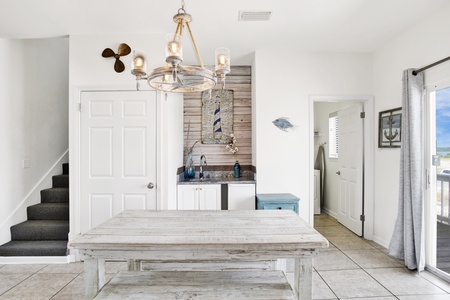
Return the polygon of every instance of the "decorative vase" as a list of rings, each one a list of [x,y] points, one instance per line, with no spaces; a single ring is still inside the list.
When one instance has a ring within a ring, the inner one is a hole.
[[[192,157],[192,151],[188,152],[187,157],[184,173],[185,180],[186,179],[195,178],[195,166]]]
[[[236,163],[234,165],[234,176],[235,178],[239,178],[240,176],[240,165],[238,161],[236,159]]]

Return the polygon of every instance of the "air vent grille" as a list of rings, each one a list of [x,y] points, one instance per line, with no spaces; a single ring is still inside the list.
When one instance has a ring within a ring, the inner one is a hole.
[[[239,11],[239,21],[269,21],[272,14],[272,12],[270,11]]]

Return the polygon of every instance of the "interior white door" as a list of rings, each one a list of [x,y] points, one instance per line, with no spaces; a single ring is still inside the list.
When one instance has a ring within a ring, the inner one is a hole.
[[[361,236],[363,231],[363,223],[361,219],[363,204],[363,191],[362,187],[363,181],[363,120],[360,114],[362,111],[362,104],[358,103],[342,110],[338,112],[339,125],[338,129],[339,147],[338,161],[339,165],[339,206],[338,221],[348,228],[356,234]]]
[[[126,209],[157,209],[156,185],[156,91],[116,91],[108,92],[100,91],[98,92],[81,92],[81,201],[80,205],[81,219],[81,233],[85,232]]]

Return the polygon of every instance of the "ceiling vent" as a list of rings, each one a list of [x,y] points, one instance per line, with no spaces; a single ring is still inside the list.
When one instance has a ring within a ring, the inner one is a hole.
[[[239,11],[239,21],[269,21],[272,13],[271,11]]]

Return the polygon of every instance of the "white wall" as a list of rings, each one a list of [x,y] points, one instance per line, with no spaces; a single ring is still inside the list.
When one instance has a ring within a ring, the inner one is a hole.
[[[375,105],[375,113],[385,110],[402,106],[402,86],[401,82],[403,70],[410,68],[419,68],[449,56],[450,52],[450,17],[450,5],[414,26],[374,53],[374,77]],[[399,179],[400,149],[375,149],[375,199],[374,240],[387,247],[391,238],[397,214]],[[450,79],[450,61],[441,65],[425,71],[425,78],[426,84],[431,84],[443,79]],[[378,128],[378,121],[375,128]]]
[[[70,147],[71,153],[70,157],[71,169],[71,238],[79,231],[79,213],[77,203],[79,203],[79,116],[78,107],[80,90],[136,90],[136,79],[130,74],[131,54],[120,58],[125,65],[125,71],[119,74],[114,71],[114,58],[104,58],[100,55],[105,48],[111,48],[115,53],[120,43],[126,43],[133,49],[144,51],[147,57],[147,65],[148,69],[163,65],[165,60],[164,47],[165,34],[119,34],[115,35],[70,35],[70,104],[69,108],[70,122]],[[182,96],[168,93],[167,101],[163,93],[158,93],[157,114],[158,121],[157,128],[159,136],[158,145],[158,168],[157,172],[158,182],[156,182],[158,196],[160,200],[160,209],[172,209],[176,207],[176,174],[177,168],[182,166],[183,121],[183,105]],[[141,81],[141,90],[149,90],[150,88],[146,82]]]
[[[0,244],[10,240],[10,225],[26,220],[26,206],[40,202],[39,194],[27,197],[44,176],[68,149],[68,38],[58,38],[56,39],[28,40],[0,40],[0,99],[1,103],[0,116],[0,163],[2,170],[0,177],[2,184],[0,191]],[[22,169],[22,159],[30,159],[30,168]]]
[[[327,143],[324,145],[325,153],[326,175],[325,185],[326,195],[324,207],[326,212],[334,217],[337,217],[339,206],[339,177],[336,173],[339,169],[338,158],[329,158],[329,114],[340,110],[355,103],[341,102],[316,102],[314,105],[314,131],[318,131],[322,134],[314,139],[315,144],[314,147],[315,151],[314,156],[316,159],[318,150],[319,144]]]
[[[371,54],[294,53],[290,52],[283,49],[263,49],[256,52],[255,61],[255,101],[256,105],[254,118],[256,131],[255,145],[257,153],[256,159],[257,179],[257,193],[292,193],[300,198],[300,216],[310,223],[310,205],[312,194],[310,190],[311,183],[310,156],[310,136],[315,128],[310,128],[309,109],[309,95],[373,95],[372,87],[373,59]],[[287,117],[295,127],[293,131],[283,132],[273,125],[272,121],[280,117]]]

